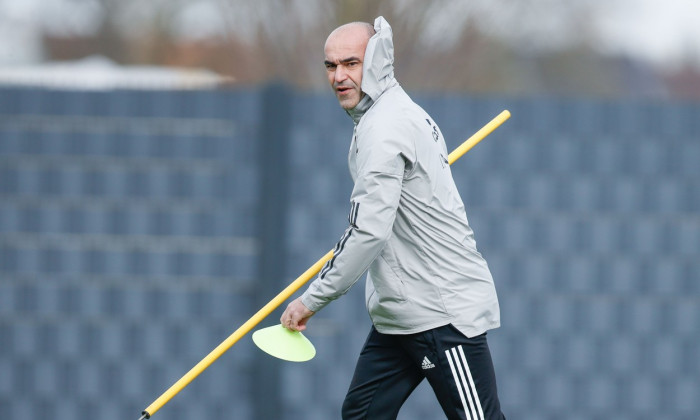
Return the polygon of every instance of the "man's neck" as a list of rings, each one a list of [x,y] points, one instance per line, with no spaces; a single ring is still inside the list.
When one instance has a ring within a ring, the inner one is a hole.
[[[346,110],[348,114],[353,120],[355,124],[357,124],[366,111],[370,108],[373,103],[372,99],[366,93],[359,102],[354,108]]]

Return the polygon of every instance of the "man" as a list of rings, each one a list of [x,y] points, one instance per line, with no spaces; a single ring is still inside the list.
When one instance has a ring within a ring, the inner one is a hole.
[[[392,32],[388,23],[380,16],[373,24],[355,22],[341,26],[330,34],[324,48],[328,80],[340,103],[355,123],[349,154],[349,165],[354,184],[348,228],[334,249],[334,254],[302,296],[290,303],[281,317],[281,324],[292,330],[303,331],[310,317],[330,302],[344,294],[367,271],[366,302],[373,325],[359,358],[342,410],[343,419],[395,419],[403,403],[422,380],[426,377],[448,419],[503,419],[498,398],[494,373],[485,331],[500,326],[499,305],[489,268],[477,250],[461,199],[453,181],[442,134],[430,116],[410,99],[394,78]]]

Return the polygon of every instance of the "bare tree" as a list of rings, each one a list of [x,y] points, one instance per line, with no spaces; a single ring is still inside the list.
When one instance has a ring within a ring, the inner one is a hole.
[[[76,58],[87,53],[100,53],[122,63],[144,63],[208,68],[246,84],[254,84],[274,80],[286,82],[302,89],[325,89],[323,73],[323,44],[328,33],[340,24],[352,21],[372,21],[381,14],[391,23],[395,34],[396,74],[401,84],[411,89],[482,92],[588,91],[598,94],[613,94],[619,92],[619,86],[614,84],[617,62],[600,56],[592,46],[596,38],[589,18],[602,1],[512,0],[438,0],[427,2],[422,0],[239,0],[72,0],[76,8],[96,1],[101,11],[97,32],[89,39],[50,39],[48,50],[57,58]],[[196,21],[197,28],[208,27],[207,37],[191,37],[180,28],[183,18],[192,17],[198,7],[209,10],[209,16]],[[83,45],[71,54],[71,46]]]

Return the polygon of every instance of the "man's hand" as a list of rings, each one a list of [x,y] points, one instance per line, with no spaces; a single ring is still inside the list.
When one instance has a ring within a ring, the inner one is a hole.
[[[309,318],[316,313],[310,310],[301,302],[301,298],[297,298],[289,304],[279,320],[284,327],[294,331],[304,331],[306,328],[306,324]]]

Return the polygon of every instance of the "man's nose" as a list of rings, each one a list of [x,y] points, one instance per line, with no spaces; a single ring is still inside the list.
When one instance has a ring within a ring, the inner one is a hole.
[[[339,65],[336,68],[334,77],[336,82],[341,82],[347,79],[348,76],[346,71],[344,67]]]

